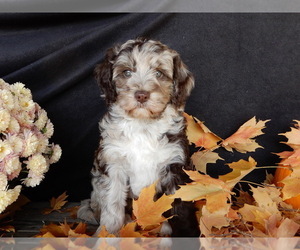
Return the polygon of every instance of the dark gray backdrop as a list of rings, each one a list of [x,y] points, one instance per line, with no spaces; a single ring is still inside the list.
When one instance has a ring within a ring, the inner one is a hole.
[[[211,13],[169,14],[165,13],[99,14],[4,14],[0,15],[0,77],[11,83],[18,81],[22,82],[32,90],[34,98],[47,112],[55,126],[53,141],[61,145],[64,153],[59,163],[52,165],[41,185],[35,188],[28,188],[25,193],[33,200],[46,200],[61,193],[66,190],[70,196],[69,200],[79,200],[88,197],[90,190],[89,170],[92,166],[94,152],[98,142],[98,121],[105,111],[105,104],[100,98],[100,93],[92,75],[93,67],[102,60],[105,50],[116,43],[122,43],[129,39],[142,36],[160,40],[179,52],[183,59],[195,76],[196,86],[187,104],[186,111],[202,120],[214,132],[223,138],[229,136],[241,125],[253,116],[263,120],[272,119],[269,123],[264,135],[258,141],[266,148],[257,150],[256,154],[251,154],[258,162],[258,166],[273,165],[279,160],[272,152],[279,152],[288,148],[278,142],[285,139],[277,134],[289,130],[293,119],[300,119],[299,60],[299,31],[300,22],[298,14],[262,13]],[[210,167],[208,172],[214,176],[228,171],[222,162]],[[253,181],[260,181],[264,179],[264,170],[256,170],[246,178]],[[222,152],[222,156],[229,162],[246,156]]]

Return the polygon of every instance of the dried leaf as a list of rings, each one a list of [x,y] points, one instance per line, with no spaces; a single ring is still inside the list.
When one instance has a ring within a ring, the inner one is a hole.
[[[293,125],[296,127],[294,129],[292,126],[291,131],[284,133],[279,134],[284,136],[289,140],[286,142],[282,142],[288,145],[292,148],[295,149],[299,149],[300,147],[300,129],[299,124],[300,126],[300,121],[294,120],[297,123]]]
[[[5,225],[7,226],[0,226],[0,231],[11,232],[15,233],[15,228],[14,227],[10,225]]]
[[[80,234],[85,234],[87,229],[87,224],[80,222],[76,227],[74,230],[75,233]]]
[[[140,233],[136,231],[137,224],[136,222],[133,222],[129,223],[122,227],[120,231],[120,237],[130,237],[139,238],[144,236],[140,234]]]
[[[41,234],[40,235],[40,236],[49,235],[49,233],[55,237],[66,237],[66,236],[62,229],[59,225],[53,223],[49,223],[51,224],[45,225],[40,229]]]
[[[294,221],[288,218],[286,218],[282,221],[281,221],[280,225],[277,229],[276,233],[273,237],[279,238],[280,237],[294,237],[299,229],[300,227],[300,225]]]
[[[300,167],[294,167],[292,173],[281,181],[280,182],[284,184],[283,189],[282,187],[283,200],[286,200],[300,195]]]
[[[252,157],[249,157],[248,161],[242,159],[237,162],[234,162],[227,165],[233,170],[229,173],[218,177],[221,181],[222,180],[228,184],[228,186],[232,188],[244,177],[253,170],[255,169],[257,163],[255,161]]]
[[[265,127],[266,122],[270,121],[268,120],[262,121],[260,120],[257,122],[255,117],[254,117],[248,121],[241,126],[235,133],[226,139],[222,142],[222,145],[226,150],[231,151],[234,149],[242,153],[250,152],[254,152],[257,148],[262,148],[259,144],[255,142],[254,138],[262,134],[264,134],[262,131]]]
[[[223,213],[217,212],[213,213],[209,212],[206,208],[206,206],[205,205],[202,209],[202,216],[200,219],[200,226],[201,234],[202,234],[207,237],[212,236],[212,228],[214,227],[219,229],[223,227],[227,227],[229,225],[229,221],[231,221],[226,217],[225,217]]]
[[[56,211],[60,212],[60,210],[68,201],[66,199],[68,196],[65,191],[64,193],[59,196],[60,197],[54,198],[54,197],[50,200],[50,204],[51,208],[49,209],[45,209],[43,212],[43,214],[48,214],[54,211]]]
[[[230,193],[230,190],[228,186],[221,180],[216,179],[209,177],[211,176],[200,174],[199,172],[195,171],[185,171],[193,181],[193,182],[189,183],[185,185],[181,185],[179,190],[176,191],[175,194],[170,196],[170,198],[180,198],[185,201],[198,201],[196,200],[206,199],[208,195],[221,193],[225,192]]]
[[[205,150],[203,151],[199,151],[193,154],[191,158],[193,163],[198,171],[200,171],[206,174],[207,173],[207,169],[206,168],[208,163],[216,163],[217,160],[223,160],[219,155],[219,154],[210,150]]]
[[[102,226],[100,231],[97,235],[97,237],[104,238],[112,238],[116,237],[116,236],[108,232],[105,226]]]
[[[167,220],[161,215],[166,211],[171,209],[173,200],[168,197],[169,196],[164,195],[157,200],[158,201],[153,201],[155,193],[155,189],[156,183],[155,183],[143,189],[142,190],[138,199],[133,201],[133,212],[136,218],[137,223],[144,229],[149,226],[157,225],[158,227],[163,221]]]
[[[257,187],[258,188],[251,187],[253,194],[253,198],[255,199],[256,205],[251,205],[245,204],[244,207],[240,208],[239,211],[245,221],[256,223],[260,224],[259,229],[265,227],[265,221],[269,219],[271,215],[276,215],[279,221],[281,218],[281,214],[277,207],[282,200],[280,196],[280,191],[274,186],[271,187],[263,187],[265,188]]]
[[[222,140],[222,139],[213,133],[200,121],[196,118],[185,113],[184,114],[185,119],[186,117],[187,125],[187,129],[186,131],[188,139],[190,143],[194,143],[196,147],[202,147],[206,149],[214,149],[219,147],[218,142]]]
[[[284,152],[279,156],[283,157],[285,158],[280,162],[280,165],[287,165],[293,167],[295,167],[300,166],[300,146],[299,144],[299,148],[291,152],[287,151],[287,152],[291,153],[289,154],[285,152]]]
[[[40,229],[40,234],[36,236],[39,237],[90,237],[90,236],[86,234],[86,231],[87,225],[81,222],[77,225],[74,223],[69,224],[65,221],[64,223],[60,223],[59,225],[52,223],[45,225]]]

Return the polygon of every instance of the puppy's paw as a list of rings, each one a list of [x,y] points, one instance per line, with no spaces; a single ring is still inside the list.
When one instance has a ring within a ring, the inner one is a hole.
[[[164,221],[160,230],[160,233],[159,233],[161,237],[171,236],[170,235],[172,234],[172,229],[170,225],[166,220],[165,223]]]
[[[98,225],[99,223],[99,222],[95,217],[94,213],[90,206],[90,199],[86,199],[86,200],[81,201],[81,204],[77,212],[77,216],[78,218],[83,220],[91,224]]]

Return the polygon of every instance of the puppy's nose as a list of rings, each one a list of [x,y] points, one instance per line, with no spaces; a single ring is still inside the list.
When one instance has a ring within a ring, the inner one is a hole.
[[[149,92],[140,90],[141,91],[136,91],[135,93],[135,97],[138,102],[143,103],[149,100],[150,94]]]

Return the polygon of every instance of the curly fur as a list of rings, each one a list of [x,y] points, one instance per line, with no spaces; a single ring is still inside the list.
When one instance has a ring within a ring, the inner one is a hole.
[[[96,67],[95,75],[108,106],[108,112],[99,123],[100,133],[99,147],[95,155],[94,167],[92,171],[92,180],[93,190],[90,199],[83,202],[78,212],[78,216],[85,220],[105,226],[109,232],[116,234],[126,221],[126,209],[130,204],[129,199],[138,197],[141,189],[156,182],[156,200],[163,194],[173,194],[179,185],[190,181],[182,169],[193,169],[189,159],[188,142],[185,133],[186,124],[182,114],[186,99],[189,95],[194,85],[194,78],[180,58],[178,53],[157,41],[142,39],[128,41],[122,45],[118,45],[108,50],[104,62]],[[191,203],[186,203],[176,200],[173,209],[167,212],[173,214],[175,219],[170,221],[170,225],[177,228],[173,232],[173,236],[199,236],[199,229],[195,217],[195,211]],[[170,232],[170,228],[166,223],[163,227],[166,232]],[[186,225],[175,225],[178,221]],[[185,229],[180,231],[180,227]]]

